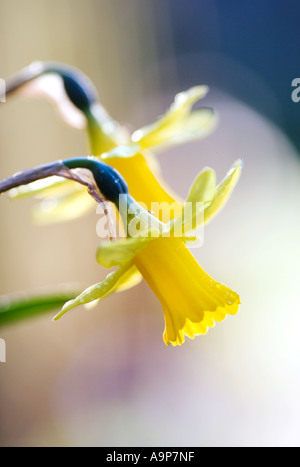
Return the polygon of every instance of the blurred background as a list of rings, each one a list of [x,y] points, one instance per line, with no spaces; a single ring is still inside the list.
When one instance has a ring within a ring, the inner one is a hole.
[[[193,252],[208,274],[239,292],[242,302],[239,315],[219,324],[205,336],[186,341],[182,348],[166,348],[162,339],[164,325],[161,305],[146,284],[104,300],[98,308],[88,312],[78,309],[54,325],[51,314],[1,328],[0,337],[7,341],[7,364],[0,364],[0,446],[287,446],[300,444],[300,368],[299,311],[300,243],[299,187],[300,105],[291,101],[291,81],[300,75],[299,3],[295,1],[175,0],[0,0],[0,77],[5,78],[36,60],[55,60],[79,67],[92,79],[98,89],[102,103],[113,117],[132,130],[151,122],[167,108],[177,92],[199,84],[209,84],[210,92],[202,104],[216,108],[220,118],[217,130],[206,139],[169,150],[158,155],[164,177],[174,190],[184,197],[196,174],[205,166],[214,167],[220,180],[236,158],[243,158],[245,171],[226,209],[205,230],[204,247]],[[106,272],[95,261],[97,216],[96,212],[72,222],[47,226],[35,226],[30,219],[31,199],[13,202],[3,195],[0,205],[0,295],[74,282],[84,287],[104,279]],[[61,158],[86,155],[86,135],[63,124],[50,104],[41,100],[23,100],[15,98],[0,104],[0,179],[22,169]]]

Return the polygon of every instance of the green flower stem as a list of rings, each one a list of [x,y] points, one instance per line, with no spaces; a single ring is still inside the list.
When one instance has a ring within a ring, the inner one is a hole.
[[[26,318],[35,317],[51,311],[52,312],[62,307],[66,301],[74,299],[79,294],[75,292],[69,293],[57,293],[57,294],[33,297],[18,298],[14,297],[11,298],[7,297],[0,297],[0,326],[16,322]]]
[[[99,156],[103,153],[107,152],[117,146],[117,144],[112,135],[110,135],[113,131],[115,124],[111,118],[100,104],[96,104],[94,108],[90,109],[85,115],[87,122],[87,127],[88,139],[91,151],[95,156]]]
[[[129,238],[133,237],[132,232],[133,230],[139,234],[146,237],[153,235],[157,236],[163,232],[164,227],[164,223],[158,219],[150,212],[145,209],[138,203],[135,200],[131,195],[127,194],[128,195],[119,196],[119,202],[116,204],[120,214],[124,227],[127,228],[127,237]]]

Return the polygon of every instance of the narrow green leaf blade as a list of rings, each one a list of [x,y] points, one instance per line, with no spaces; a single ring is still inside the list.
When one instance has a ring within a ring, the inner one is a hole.
[[[0,326],[16,322],[26,318],[36,317],[47,312],[54,311],[62,307],[65,302],[75,298],[78,293],[76,292],[60,292],[62,293],[57,293],[42,295],[31,297],[27,296],[23,297],[14,295],[15,296],[6,296],[0,297]]]

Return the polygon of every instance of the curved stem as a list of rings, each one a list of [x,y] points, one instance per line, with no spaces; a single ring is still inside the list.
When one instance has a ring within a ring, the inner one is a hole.
[[[87,114],[92,105],[99,101],[98,95],[96,89],[88,77],[82,72],[76,68],[56,62],[34,62],[6,80],[6,93],[8,95],[16,91],[29,82],[41,76],[48,74],[56,74],[62,78],[65,90],[72,103],[79,109]]]
[[[42,76],[49,75],[57,75],[62,79],[65,92],[73,105],[83,113],[87,123],[87,128],[90,140],[99,142],[96,144],[92,144],[92,152],[97,155],[110,149],[116,145],[109,134],[108,127],[114,126],[114,122],[100,102],[97,91],[91,80],[81,71],[74,67],[57,62],[34,62],[6,80],[6,95],[8,96],[16,92],[30,82]],[[99,146],[101,140],[101,149]]]
[[[97,193],[97,188],[108,201],[113,202],[118,208],[119,199],[119,195],[128,194],[128,187],[126,182],[122,176],[112,167],[107,164],[92,157],[84,157],[64,160],[40,166],[36,168],[23,171],[16,174],[0,182],[0,193],[3,193],[13,188],[31,183],[37,180],[44,179],[51,176],[58,176],[76,181],[88,187],[90,194],[95,198],[98,203],[102,201],[101,195]],[[72,169],[81,169],[88,169],[93,175],[95,182],[88,180],[73,172]]]
[[[14,188],[31,183],[37,180],[44,179],[56,175],[60,175],[61,171],[65,168],[61,161],[57,161],[52,163],[35,167],[37,168],[22,171],[0,182],[0,193],[6,192]]]

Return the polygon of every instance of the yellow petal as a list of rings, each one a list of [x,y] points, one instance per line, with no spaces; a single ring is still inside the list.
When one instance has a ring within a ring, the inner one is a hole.
[[[46,224],[73,220],[89,212],[94,205],[95,208],[95,201],[87,194],[86,190],[79,190],[73,189],[72,193],[63,197],[59,197],[47,198],[33,208],[32,212],[33,220],[39,224]]]
[[[59,313],[53,318],[55,321],[59,319],[68,311],[78,306],[82,305],[99,300],[107,296],[115,290],[115,287],[124,274],[132,267],[132,263],[128,263],[117,270],[108,274],[105,280],[100,283],[94,285],[90,287],[81,293],[78,297],[73,300],[67,302]]]
[[[224,206],[238,181],[240,176],[242,165],[241,160],[238,160],[233,166],[227,174],[224,180],[215,189],[215,174],[212,169],[206,168],[202,171],[196,179],[191,189],[186,202],[184,205],[181,216],[170,222],[170,231],[175,233],[178,238],[181,231],[185,235],[189,232],[195,230],[215,216],[220,209]]]
[[[141,274],[134,265],[125,273],[124,273],[117,283],[113,291],[118,292],[122,292],[127,290],[137,285],[141,282],[143,278]]]
[[[142,275],[140,273],[134,265],[127,271],[123,275],[118,281],[115,286],[111,289],[109,293],[104,296],[106,296],[111,294],[112,293],[116,292],[116,293],[125,291],[138,285],[143,279]],[[98,300],[95,300],[85,304],[84,307],[88,310],[90,310],[96,307],[99,303],[101,299],[96,299]]]
[[[216,127],[218,122],[218,118],[216,113],[213,109],[209,108],[201,108],[196,110],[192,111],[190,115],[178,122],[177,129],[175,124],[173,130],[174,131],[170,131],[169,140],[162,141],[159,145],[160,148],[167,146],[174,145],[182,144],[187,142],[196,140],[201,139],[210,135],[214,131]]]
[[[135,258],[135,264],[149,285],[162,303],[165,319],[165,325],[164,340],[167,345],[181,345],[184,341],[184,336],[193,337],[207,332],[208,328],[214,326],[216,322],[221,321],[229,314],[235,315],[238,311],[240,300],[238,295],[224,285],[213,280],[200,266],[181,240],[176,238],[168,239],[161,238],[154,241]]]
[[[181,143],[205,136],[212,131],[216,124],[216,116],[213,110],[205,108],[199,109],[191,113],[192,106],[201,98],[205,97],[208,91],[207,86],[197,86],[185,92],[180,93],[175,96],[174,102],[166,113],[152,124],[144,127],[133,133],[132,137],[132,141],[139,144],[142,148],[150,148],[156,146],[164,146]]]
[[[182,211],[180,216],[175,219],[175,220],[170,222],[170,229],[171,235],[169,236],[179,237],[183,239],[191,232],[195,231],[199,227],[204,224],[204,214],[206,205],[210,202],[200,202],[194,203],[190,202],[185,204]]]
[[[216,185],[216,176],[214,170],[209,168],[204,168],[197,177],[193,184],[191,188],[188,196],[186,202],[202,202],[211,201],[215,195]]]
[[[191,114],[175,121],[171,122],[166,127],[165,124],[162,128],[158,128],[150,134],[137,141],[142,148],[162,148],[174,145],[182,144],[191,141],[203,138],[207,136],[215,129],[217,122],[217,118],[215,112],[211,109],[203,108],[192,112]],[[136,132],[135,137],[139,136],[140,134]]]
[[[204,211],[214,197],[216,190],[216,179],[215,172],[209,168],[204,168],[197,177],[190,190],[187,200],[184,205],[181,215],[175,219],[170,224],[170,231],[175,233],[175,236],[181,236],[180,232],[185,235],[189,232],[194,230],[204,223]]]
[[[152,241],[152,238],[139,237],[135,238],[129,238],[127,239],[109,242],[102,242],[99,246],[97,252],[97,261],[104,267],[108,268],[124,264],[129,261]]]
[[[135,156],[140,150],[140,146],[138,145],[129,145],[127,146],[118,146],[112,149],[111,151],[101,154],[101,160],[105,161],[106,163],[109,159],[120,158],[129,158]]]
[[[215,216],[223,207],[228,200],[231,194],[239,179],[241,173],[242,167],[242,161],[238,159],[233,166],[227,174],[223,181],[218,185],[215,196],[211,203],[205,210],[204,218],[205,216],[205,222],[206,222]]]

